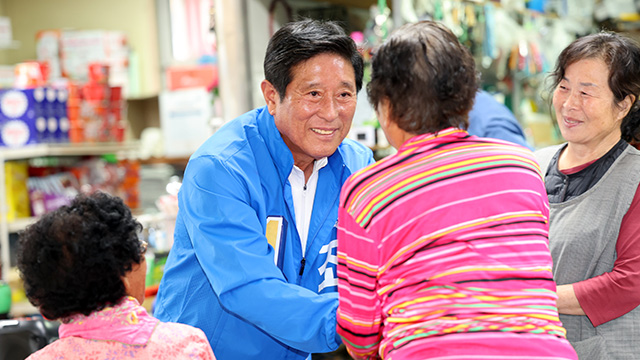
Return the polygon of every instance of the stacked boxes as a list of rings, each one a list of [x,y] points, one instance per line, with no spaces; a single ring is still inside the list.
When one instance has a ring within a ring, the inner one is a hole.
[[[49,81],[54,82],[64,78],[71,81],[83,83],[90,81],[91,73],[90,64],[96,62],[102,62],[108,66],[109,72],[108,85],[113,86],[120,86],[126,96],[129,83],[129,47],[125,34],[118,31],[96,30],[81,30],[65,29],[63,30],[42,30],[36,36],[36,51],[38,60],[46,62],[50,65],[50,74]]]
[[[112,86],[110,89],[110,96],[108,117],[111,131],[111,137],[113,141],[122,142],[124,138],[126,126],[125,113],[126,107],[126,103],[122,96],[122,87],[118,86]]]
[[[68,141],[68,122],[66,114],[66,90],[47,87],[40,87],[32,89],[6,89],[0,90],[0,146],[9,147],[18,147],[30,144],[41,143],[59,143]]]
[[[80,86],[75,83],[69,83],[68,88],[67,112],[69,123],[69,141],[73,143],[79,143],[84,142],[84,122],[80,114],[81,101]]]
[[[70,126],[67,113],[68,89],[54,89],[55,97],[53,108],[53,113],[58,125],[54,135],[55,142],[64,143],[69,142],[69,132]]]
[[[67,143],[69,140],[69,124],[66,107],[67,108],[68,89],[58,89],[51,87],[46,87],[43,89],[45,94],[44,109],[44,116],[46,119],[46,129],[45,140],[42,142],[53,143]]]
[[[71,142],[98,142],[123,141],[124,137],[125,122],[123,121],[125,108],[122,96],[122,88],[118,86],[111,87],[108,83],[109,75],[109,68],[105,65],[98,63],[92,63],[89,70],[90,77],[88,82],[82,85],[73,84],[69,85],[69,94],[67,111],[69,118]]]
[[[108,117],[108,110],[110,95],[110,89],[108,83],[108,66],[97,63],[93,63],[89,65],[89,79],[82,89],[82,94],[83,100],[81,108],[81,116],[83,116],[85,123],[85,141],[91,142],[104,141],[108,141],[110,136]]]
[[[34,98],[34,89],[24,90],[10,89],[8,90],[0,90],[0,146],[13,147],[17,147],[40,142],[39,138],[45,136],[38,134],[36,127],[37,120],[41,125],[44,120],[43,115],[44,108],[42,100]],[[42,129],[43,134],[46,130]]]
[[[44,141],[46,130],[46,119],[44,115],[45,110],[44,105],[44,92],[33,89],[26,90],[10,89],[5,90],[0,90],[0,145],[8,147],[19,147]],[[38,122],[38,128],[35,127]]]

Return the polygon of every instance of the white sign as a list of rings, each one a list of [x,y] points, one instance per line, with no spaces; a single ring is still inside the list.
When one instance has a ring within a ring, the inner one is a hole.
[[[209,124],[212,114],[212,96],[204,87],[162,92],[159,98],[160,121],[163,138],[165,157],[189,157],[213,132]]]

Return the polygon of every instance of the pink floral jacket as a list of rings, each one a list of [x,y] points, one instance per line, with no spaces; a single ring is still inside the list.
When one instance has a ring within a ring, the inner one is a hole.
[[[28,360],[78,359],[93,360],[149,359],[197,359],[216,360],[206,337],[201,330],[187,325],[175,323],[163,323],[149,315],[134,297],[125,297],[118,305],[95,312],[88,316],[77,315],[65,320],[59,329],[60,339],[31,355]]]

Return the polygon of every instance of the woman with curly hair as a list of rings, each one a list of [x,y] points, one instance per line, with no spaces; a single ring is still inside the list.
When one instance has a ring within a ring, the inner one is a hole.
[[[478,77],[472,56],[450,30],[435,22],[425,21],[401,26],[374,53],[368,94],[387,138],[398,152],[352,175],[342,187],[338,225],[338,287],[339,291],[338,330],[349,352],[357,359],[543,359],[554,360],[578,358],[566,339],[556,306],[556,287],[552,277],[552,261],[548,246],[548,203],[540,170],[530,150],[506,141],[470,136],[465,130],[477,87]]]
[[[215,359],[206,337],[202,331],[184,324],[162,323],[149,315],[141,305],[144,299],[146,268],[145,255],[146,245],[137,238],[143,226],[133,218],[129,208],[118,198],[99,192],[91,195],[79,195],[69,205],[47,214],[20,234],[17,259],[27,298],[48,319],[62,321],[59,330],[60,339],[31,355],[29,359],[89,358],[104,359],[144,358],[163,359]]]

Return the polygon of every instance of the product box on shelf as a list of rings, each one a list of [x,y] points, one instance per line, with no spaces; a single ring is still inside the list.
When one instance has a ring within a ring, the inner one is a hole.
[[[65,143],[69,142],[69,130],[70,126],[67,114],[67,108],[68,90],[63,88],[48,88],[52,90],[51,97],[47,96],[50,102],[51,106],[50,118],[53,118],[55,125],[49,128],[49,133],[51,142],[60,143]]]
[[[67,117],[69,124],[69,141],[72,143],[81,143],[85,141],[84,134],[84,121],[82,117],[80,109],[82,104],[81,89],[81,85],[75,82],[71,82],[68,84],[67,105],[66,109],[67,113]]]
[[[4,163],[6,202],[6,207],[7,211],[5,220],[9,221],[13,221],[18,218],[25,218],[31,216],[29,205],[29,196],[27,187],[28,171],[28,165],[27,161],[10,161]]]
[[[44,93],[39,89],[8,89],[4,90],[0,90],[0,146],[11,147],[18,147],[30,144],[44,142],[46,139],[46,121],[44,103]]]
[[[218,66],[206,64],[208,65],[186,66],[174,66],[167,69],[166,72],[167,86],[169,90],[174,90],[198,87],[204,87],[208,89],[215,87],[218,83]]]
[[[43,143],[61,143],[68,142],[69,127],[66,108],[67,90],[48,87],[39,87],[28,89],[6,89],[0,90],[0,146],[11,147],[18,147],[30,144]]]
[[[47,130],[46,128],[47,135],[46,142],[52,143],[56,143],[55,135],[58,130],[58,121],[55,115],[55,111],[54,111],[57,94],[56,89],[49,87],[44,87],[45,95],[45,116],[47,120]]]

